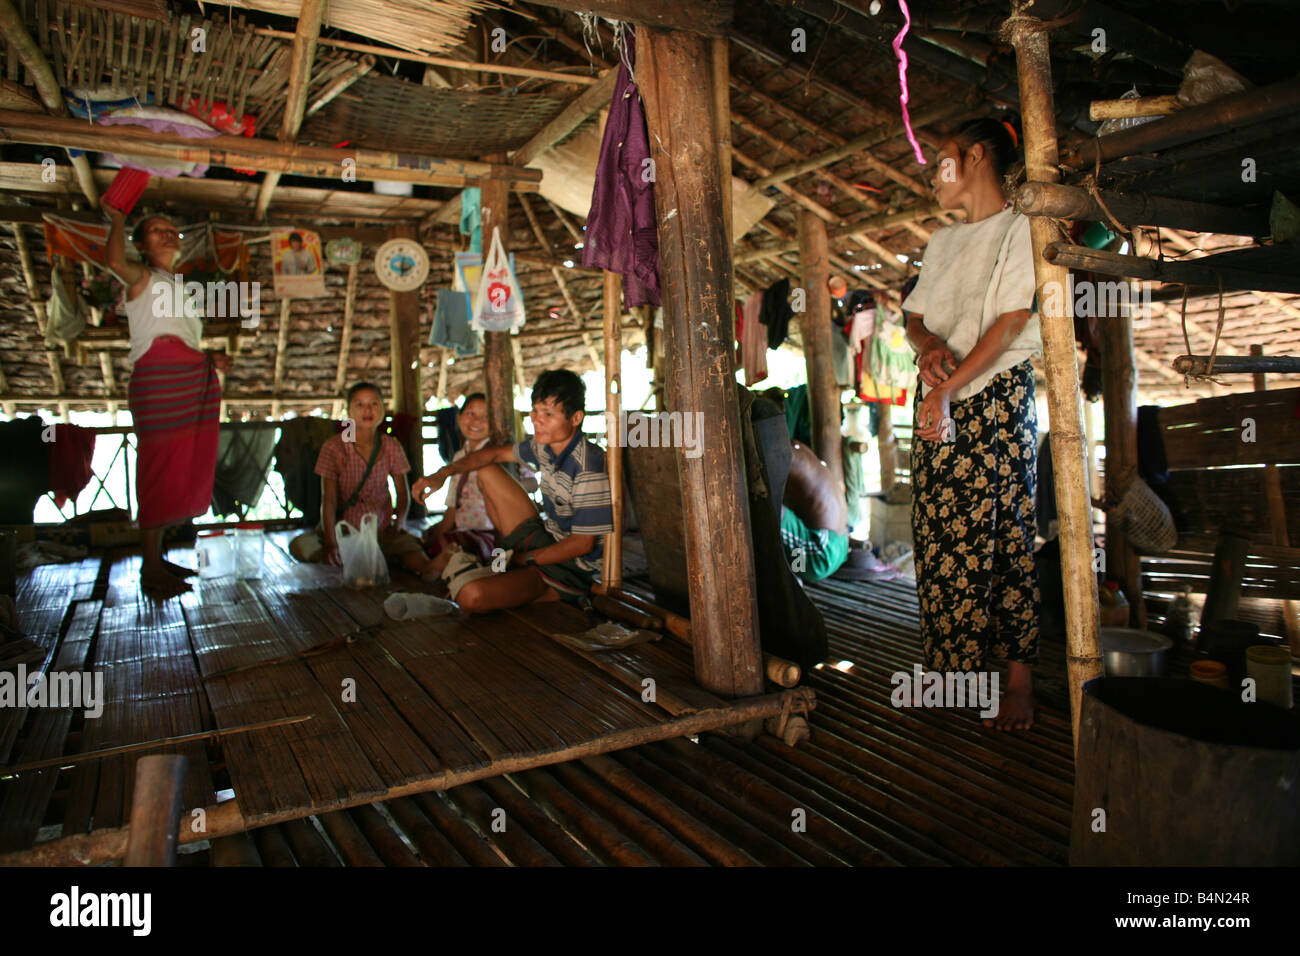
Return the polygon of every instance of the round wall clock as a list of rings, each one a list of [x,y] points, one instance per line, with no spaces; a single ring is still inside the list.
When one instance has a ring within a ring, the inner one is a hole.
[[[429,270],[428,256],[423,247],[414,239],[399,238],[386,241],[376,252],[375,267],[379,279],[386,287],[395,291],[411,291],[416,289],[424,282]]]

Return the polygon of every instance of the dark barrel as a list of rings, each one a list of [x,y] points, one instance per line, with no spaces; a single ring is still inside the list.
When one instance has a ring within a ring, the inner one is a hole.
[[[1152,678],[1097,678],[1085,684],[1079,737],[1070,859],[1071,865],[1300,865],[1300,716],[1267,703],[1243,703],[1240,694],[1187,680]]]

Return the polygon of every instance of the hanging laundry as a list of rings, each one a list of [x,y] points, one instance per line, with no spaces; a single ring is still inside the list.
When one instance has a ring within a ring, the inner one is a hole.
[[[68,499],[74,499],[90,482],[92,475],[92,463],[96,434],[89,429],[70,424],[58,424],[54,426],[53,438],[49,450],[49,490],[54,493],[56,505],[61,508]]]
[[[789,320],[794,314],[789,302],[790,292],[790,280],[786,278],[773,283],[763,294],[760,315],[760,320],[767,330],[768,349],[778,349],[787,337]]]
[[[211,506],[214,515],[222,516],[237,513],[237,503],[249,508],[256,503],[262,495],[275,450],[276,438],[274,428],[226,428],[220,432],[218,442],[218,456],[214,480]]]
[[[755,294],[746,299],[741,308],[743,319],[740,338],[741,364],[745,372],[744,379],[746,386],[752,386],[768,378],[767,349],[767,329],[759,320],[762,303],[762,295]]]
[[[481,204],[481,189],[477,187],[466,187],[461,194],[461,215],[459,223],[459,231],[461,235],[470,237],[470,243],[469,252],[482,254]]]
[[[607,269],[624,275],[624,302],[627,307],[661,304],[658,269],[659,261],[653,178],[645,173],[652,166],[643,104],[630,72],[635,63],[634,35],[625,33],[626,46],[620,64],[598,160],[583,252],[583,266]]]
[[[471,294],[447,289],[438,289],[437,294],[437,305],[430,336],[430,344],[455,350],[457,356],[478,355],[481,351],[481,336],[471,328],[470,309]]]

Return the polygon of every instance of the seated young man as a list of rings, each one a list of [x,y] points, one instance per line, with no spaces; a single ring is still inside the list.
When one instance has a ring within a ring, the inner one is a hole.
[[[585,385],[577,375],[567,370],[549,370],[539,375],[531,396],[534,436],[515,445],[488,447],[464,456],[414,484],[415,499],[421,502],[451,476],[474,471],[499,547],[512,552],[508,570],[496,574],[485,569],[468,580],[456,573],[450,582],[453,598],[467,611],[479,613],[541,601],[567,600],[575,603],[588,594],[603,554],[602,535],[613,531],[612,506],[603,450],[584,439],[580,429],[585,413]],[[539,471],[546,515],[544,521],[523,489],[500,465],[512,462],[527,464]]]
[[[848,557],[847,508],[830,471],[810,449],[798,442],[794,442],[791,466],[784,493],[781,521],[781,537],[786,556],[796,574],[805,580],[821,580],[838,570]]]

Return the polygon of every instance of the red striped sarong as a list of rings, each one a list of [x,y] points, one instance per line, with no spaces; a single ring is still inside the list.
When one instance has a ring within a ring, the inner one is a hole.
[[[128,400],[137,437],[136,487],[140,528],[155,528],[205,514],[210,506],[217,458],[219,413],[221,394],[215,367],[208,356],[187,346],[178,336],[159,336],[136,364],[129,383]]]

